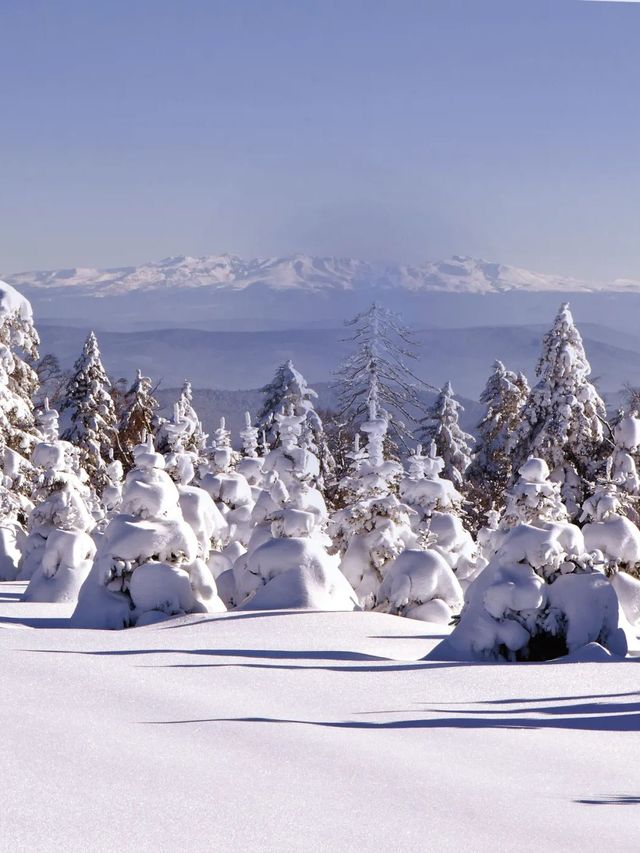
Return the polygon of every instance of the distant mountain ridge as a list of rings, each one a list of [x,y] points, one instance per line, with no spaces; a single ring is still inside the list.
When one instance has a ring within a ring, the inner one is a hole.
[[[209,288],[216,292],[239,292],[256,286],[283,294],[287,292],[327,294],[376,289],[387,291],[495,294],[514,291],[558,293],[627,292],[640,293],[640,281],[620,279],[607,283],[590,282],[564,276],[529,271],[518,267],[462,256],[416,266],[368,262],[352,258],[316,257],[300,254],[287,257],[244,259],[234,255],[224,254],[200,257],[176,256],[135,266],[104,269],[82,268],[14,273],[1,277],[25,293],[48,291],[87,297],[111,297],[141,292]]]

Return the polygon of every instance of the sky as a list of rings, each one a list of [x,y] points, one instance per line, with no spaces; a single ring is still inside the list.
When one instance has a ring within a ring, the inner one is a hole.
[[[462,254],[591,279],[640,278],[640,4],[585,0],[114,0],[104,3],[69,0],[0,0],[0,271],[133,264],[179,254],[285,255],[297,252],[416,263]]]

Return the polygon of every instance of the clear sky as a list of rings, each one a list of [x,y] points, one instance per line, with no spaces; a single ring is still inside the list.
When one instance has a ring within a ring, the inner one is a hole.
[[[640,3],[553,0],[95,0],[0,0],[0,271],[136,263],[175,254],[237,253],[248,256],[305,252],[417,263],[458,253],[589,278],[640,277]]]

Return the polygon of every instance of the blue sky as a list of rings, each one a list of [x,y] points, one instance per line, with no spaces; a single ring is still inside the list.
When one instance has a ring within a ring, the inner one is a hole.
[[[459,252],[545,270],[593,278],[640,277],[640,4],[567,0],[197,0],[0,0],[0,270],[135,263],[168,255],[234,252],[247,255],[305,252],[418,262]]]

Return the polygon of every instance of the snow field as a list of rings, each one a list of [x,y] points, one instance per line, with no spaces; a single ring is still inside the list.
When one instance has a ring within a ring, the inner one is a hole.
[[[115,632],[62,629],[67,605],[23,604],[16,600],[24,584],[0,585],[0,633],[5,689],[0,700],[0,720],[8,748],[3,753],[3,780],[11,796],[5,797],[0,850],[139,851],[211,850],[312,851],[536,850],[629,851],[636,849],[640,817],[631,803],[637,798],[640,708],[636,658],[618,662],[493,665],[423,660],[443,636],[444,627],[376,613],[250,612],[185,617],[158,625]]]

